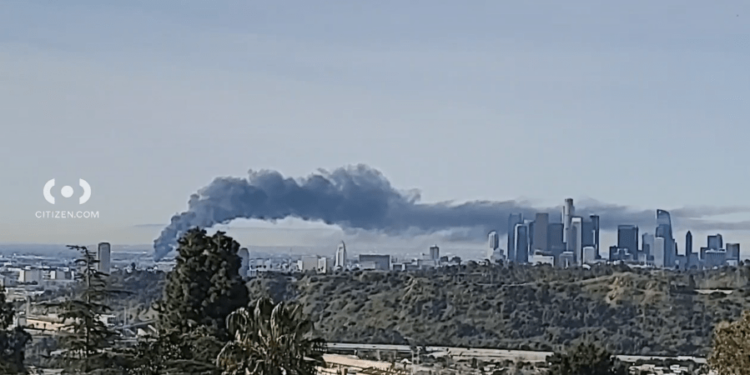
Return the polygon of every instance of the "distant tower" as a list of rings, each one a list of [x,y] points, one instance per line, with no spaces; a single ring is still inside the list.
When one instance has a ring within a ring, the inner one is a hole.
[[[563,229],[563,240],[566,244],[566,250],[572,250],[572,244],[573,243],[569,244],[569,237],[571,234],[571,222],[572,218],[575,214],[574,202],[572,198],[567,198],[563,207],[562,213]]]
[[[335,261],[334,267],[337,268],[344,270],[346,269],[346,261],[347,257],[346,246],[344,242],[342,241],[339,245],[336,252]]]
[[[499,247],[499,237],[497,231],[492,230],[488,235],[488,242],[487,259],[492,260],[496,251]]]
[[[98,243],[97,254],[97,261],[98,259],[97,268],[98,271],[108,275],[110,274],[111,260],[111,249],[110,244],[106,242]]]
[[[436,245],[432,246],[431,246],[429,250],[430,252],[430,259],[433,260],[437,261],[440,259],[439,252],[439,247]]]
[[[646,255],[646,256],[648,260],[648,256],[653,256],[655,236],[653,234],[647,233],[643,233],[642,236],[642,245],[641,243],[642,250]]]
[[[654,245],[652,250],[654,261],[654,266],[658,268],[664,268],[666,265],[665,261],[666,261],[665,241],[665,237],[654,237]]]
[[[727,243],[726,246],[726,258],[730,260],[735,260],[739,261],[740,259],[740,244],[738,243]]]
[[[239,258],[240,257],[241,261],[240,270],[239,269],[240,276],[244,278],[247,277],[249,266],[249,252],[247,248],[241,248],[238,253]]]
[[[535,250],[540,250],[546,252],[548,249],[548,237],[549,215],[548,213],[537,213],[535,217],[535,223],[533,233],[533,244],[532,255]]]
[[[494,230],[489,233],[488,238],[488,247],[492,250],[497,250],[499,247],[499,237],[497,231],[494,231]]]
[[[628,249],[628,253],[634,254],[638,251],[639,247],[639,228],[634,225],[618,225],[617,232],[617,247],[621,249]]]
[[[578,265],[583,265],[583,254],[582,231],[583,223],[582,218],[578,217],[572,217],[571,220],[569,237],[569,248],[573,251],[575,259]]]
[[[519,224],[523,224],[524,221],[521,213],[513,213],[509,215],[507,230],[507,256],[509,261],[515,262],[517,258],[516,253],[516,238],[515,240],[516,226]]]
[[[599,254],[600,246],[600,217],[597,215],[591,215],[589,216],[592,228],[593,233],[594,245],[596,252],[597,256]]]
[[[670,268],[674,267],[677,257],[676,248],[676,244],[674,239],[670,213],[667,210],[657,209],[656,215],[657,223],[655,238],[664,238],[664,267]]]
[[[718,234],[714,235],[709,235],[708,238],[707,244],[709,249],[715,250],[719,250],[723,248],[723,238],[721,234]]]
[[[687,256],[688,260],[693,252],[693,239],[692,234],[689,230],[686,234],[685,244],[685,248],[686,258]]]
[[[514,248],[514,257],[513,261],[520,263],[528,263],[529,249],[530,242],[529,235],[529,225],[525,223],[521,223],[516,225],[514,232],[514,237],[515,241]]]

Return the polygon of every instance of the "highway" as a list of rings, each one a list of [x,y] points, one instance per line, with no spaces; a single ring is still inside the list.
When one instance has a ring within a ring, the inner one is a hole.
[[[455,359],[469,359],[474,358],[492,360],[521,360],[529,362],[542,362],[546,360],[546,357],[553,354],[552,352],[512,350],[463,348],[455,347],[447,347],[427,346],[427,354],[437,357],[450,355]],[[410,347],[405,345],[388,345],[366,344],[338,343],[328,343],[328,348],[334,351],[374,351],[378,350],[386,352],[393,351],[407,353],[411,353]],[[691,360],[699,364],[707,363],[704,358],[685,356],[671,357],[647,356],[618,355],[617,358],[624,362],[634,363],[640,360],[657,360],[674,359],[684,361]]]

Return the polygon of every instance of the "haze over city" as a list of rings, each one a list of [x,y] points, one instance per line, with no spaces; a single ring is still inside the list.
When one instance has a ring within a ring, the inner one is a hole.
[[[720,231],[733,242],[748,242],[746,177],[741,166],[748,110],[743,104],[750,82],[744,71],[750,53],[744,48],[749,6],[741,1],[680,7],[678,2],[601,4],[593,1],[540,4],[481,2],[468,6],[447,2],[382,2],[355,5],[341,0],[314,6],[304,2],[262,5],[228,1],[220,4],[134,1],[118,4],[72,0],[65,3],[4,2],[0,18],[0,119],[14,134],[0,141],[6,199],[0,200],[4,243],[77,243],[152,244],[173,214],[187,210],[189,196],[219,177],[246,177],[248,170],[272,169],[292,178],[304,177],[320,168],[330,170],[360,162],[381,171],[395,189],[419,189],[424,203],[523,200],[533,207],[557,208],[566,197],[622,206],[641,212],[661,208],[673,211],[676,239],[691,229],[698,240],[715,231],[681,225],[678,208],[731,209],[732,215],[698,217],[694,219],[740,223]],[[274,224],[255,221],[231,223],[232,227],[253,226],[263,229],[228,229],[244,244],[293,246],[312,243],[333,246],[345,236],[334,226],[286,219]],[[86,208],[101,212],[98,220],[39,220],[33,213],[49,208],[40,191],[50,178],[58,178],[58,188],[84,178],[94,189]],[[615,234],[604,232],[601,244],[612,244]],[[442,239],[411,240],[422,244]]]

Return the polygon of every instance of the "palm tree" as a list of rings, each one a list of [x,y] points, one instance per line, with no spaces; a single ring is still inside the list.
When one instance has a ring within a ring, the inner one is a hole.
[[[300,305],[283,302],[275,305],[269,298],[261,298],[250,309],[240,308],[231,313],[227,318],[227,329],[234,339],[223,347],[216,360],[216,365],[228,375],[245,375],[249,374],[270,375],[315,375],[319,366],[325,366],[323,355],[325,348],[325,340],[312,337],[313,322],[304,316]]]

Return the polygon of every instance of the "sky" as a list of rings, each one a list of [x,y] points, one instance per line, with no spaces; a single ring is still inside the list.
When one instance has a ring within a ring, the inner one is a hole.
[[[750,82],[750,3],[743,1],[490,1],[277,1],[33,1],[0,0],[0,168],[2,183],[0,242],[45,243],[95,242],[150,243],[172,215],[185,209],[190,195],[219,176],[245,176],[249,169],[274,169],[291,176],[305,176],[320,168],[331,169],[360,162],[381,170],[400,189],[421,189],[424,201],[524,198],[542,206],[559,205],[566,196],[651,209],[691,206],[750,206],[745,150],[750,131],[748,126]],[[43,199],[42,186],[53,177],[60,186],[71,185],[80,196],[79,177],[92,185],[92,197],[82,208],[99,212],[99,219],[37,219],[37,210],[78,209],[63,199],[53,208]],[[323,228],[294,220],[265,228]],[[750,238],[747,232],[725,234],[738,241]],[[247,241],[277,241],[255,237]]]

